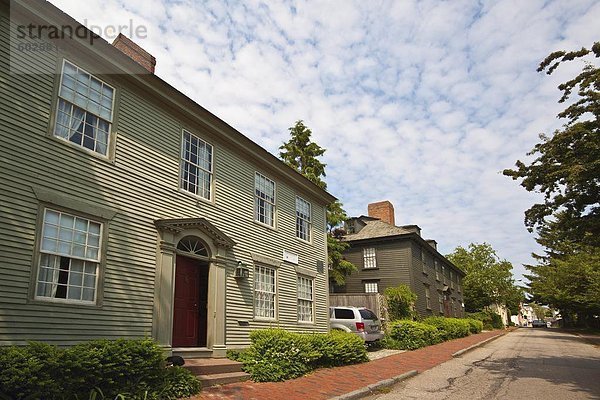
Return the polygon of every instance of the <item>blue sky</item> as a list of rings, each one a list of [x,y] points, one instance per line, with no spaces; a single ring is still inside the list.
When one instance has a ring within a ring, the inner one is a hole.
[[[523,263],[531,263],[530,252],[540,250],[523,225],[523,212],[541,196],[527,192],[501,173],[533,148],[541,132],[551,133],[563,124],[555,116],[561,109],[557,85],[573,76],[582,66],[581,62],[563,67],[550,77],[536,72],[538,63],[553,50],[587,48],[600,39],[600,2],[594,1],[361,1],[260,2],[125,0],[54,0],[50,1],[82,23],[103,25],[132,23],[147,27],[147,38],[132,38],[157,58],[156,74],[274,154],[288,135],[287,129],[300,118],[312,129],[314,141],[326,149],[328,190],[342,201],[349,215],[366,214],[367,203],[389,199],[395,206],[397,224],[418,224],[425,238],[435,238],[442,254],[472,242],[487,242],[514,265],[517,279],[524,272]]]

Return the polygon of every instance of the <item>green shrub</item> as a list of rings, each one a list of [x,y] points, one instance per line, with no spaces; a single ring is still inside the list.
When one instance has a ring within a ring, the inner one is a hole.
[[[464,337],[470,335],[470,325],[468,321],[464,319],[441,317],[428,317],[423,320],[423,323],[433,326],[438,330],[443,341]]]
[[[42,398],[46,400],[85,399],[92,397],[99,399],[113,399],[118,395],[127,399],[170,399],[172,393],[195,394],[199,389],[199,381],[187,371],[172,367],[166,368],[162,349],[150,339],[136,340],[120,340],[112,341],[106,340],[95,340],[64,349],[60,349],[46,344],[32,342],[23,347],[0,347],[0,397],[4,396],[14,400]]]
[[[482,321],[471,318],[467,318],[466,320],[469,324],[470,332],[474,334],[480,333],[483,329],[483,323]]]
[[[365,346],[363,340],[354,334],[336,331],[327,334],[315,333],[298,334],[279,329],[266,329],[250,332],[251,345],[247,350],[241,350],[229,351],[227,355],[230,359],[242,362],[244,371],[248,372],[254,381],[261,382],[276,382],[299,377],[317,368],[360,363],[368,360]]]
[[[299,334],[290,332],[280,329],[265,329],[252,331],[250,337],[252,344],[247,353],[248,358],[244,364],[244,370],[249,373],[255,382],[275,382],[298,377],[308,373],[320,355],[311,345],[311,342]]]
[[[435,327],[422,323],[409,320],[400,320],[391,323],[387,334],[383,341],[383,345],[387,348],[412,350],[441,342],[439,332]]]
[[[504,326],[502,319],[500,315],[490,310],[484,310],[479,312],[473,313],[468,313],[467,316],[474,319],[479,320],[483,322],[483,329],[488,330],[498,329],[502,329]]]
[[[166,369],[164,376],[164,383],[160,391],[158,398],[162,400],[174,400],[195,395],[199,393],[201,389],[201,382],[188,370],[179,366],[173,366]]]
[[[396,287],[389,287],[385,289],[384,294],[387,304],[389,317],[391,321],[410,318],[414,318],[415,314],[413,306],[418,296],[411,290],[409,286],[403,284]]]
[[[130,340],[120,339],[115,341],[105,340],[95,340],[79,344],[69,348],[64,352],[63,371],[69,379],[66,383],[78,398],[84,398],[89,392],[90,388],[100,388],[106,397],[111,398],[120,393],[130,397],[146,392],[151,393],[158,390],[164,374],[165,363],[162,349],[149,339],[139,340]]]
[[[60,373],[59,360],[62,352],[54,346],[36,342],[32,342],[25,346],[20,347],[14,346],[0,347],[0,394],[16,400],[28,398],[33,399],[45,397],[50,398],[58,398],[63,391],[59,382]]]
[[[311,334],[307,335],[314,349],[320,354],[319,358],[315,361],[315,367],[329,367],[347,365],[360,363],[368,361],[367,353],[364,342],[361,338],[354,334],[347,332],[333,330],[327,334]]]

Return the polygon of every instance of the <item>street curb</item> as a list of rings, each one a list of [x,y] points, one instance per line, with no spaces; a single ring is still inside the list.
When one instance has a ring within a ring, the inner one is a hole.
[[[468,352],[486,344],[503,336],[508,332],[504,332],[492,337],[484,340],[468,347],[458,351],[452,354],[452,357],[458,357]]]
[[[408,372],[388,379],[386,379],[378,382],[345,394],[328,399],[331,400],[352,400],[359,399],[372,394],[379,389],[392,386],[397,383],[414,376],[418,374],[418,370],[412,370]]]

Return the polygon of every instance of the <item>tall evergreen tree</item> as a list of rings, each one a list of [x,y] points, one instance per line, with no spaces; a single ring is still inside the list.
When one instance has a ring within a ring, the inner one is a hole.
[[[279,155],[283,162],[301,174],[321,188],[326,190],[327,186],[323,179],[326,175],[325,170],[326,165],[318,159],[327,151],[311,140],[312,131],[304,125],[303,121],[299,120],[289,129],[290,139],[281,146]],[[337,200],[327,206],[327,228],[328,265],[330,282],[336,285],[344,285],[345,277],[357,270],[356,266],[343,258],[343,253],[350,245],[340,240],[339,227],[348,218],[342,207],[342,203]]]
[[[533,205],[525,214],[525,223],[530,231],[544,229],[551,221],[562,239],[594,246],[600,246],[600,68],[588,62],[583,68],[582,72],[574,78],[558,86],[563,93],[559,103],[567,101],[576,93],[576,98],[558,117],[567,121],[561,130],[556,130],[552,136],[540,135],[541,140],[528,155],[537,157],[528,165],[520,161],[516,162],[516,169],[507,169],[502,172],[515,180],[522,179],[521,184],[527,191],[535,191],[545,194],[544,202]],[[596,58],[600,57],[600,42],[596,42],[590,50],[584,49],[570,52],[560,51],[552,53],[540,64],[538,71],[552,74],[561,63],[578,59],[593,54]]]

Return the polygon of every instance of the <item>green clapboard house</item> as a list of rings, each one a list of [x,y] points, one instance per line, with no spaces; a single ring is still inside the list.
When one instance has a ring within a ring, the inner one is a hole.
[[[153,338],[175,354],[223,358],[227,349],[249,345],[249,331],[275,326],[294,331],[328,331],[328,290],[326,232],[326,205],[335,199],[252,141],[153,74],[155,59],[127,37],[119,36],[112,45],[99,38],[53,5],[42,0],[2,1],[0,47],[0,345],[23,344],[32,339],[64,346],[95,338]]]

